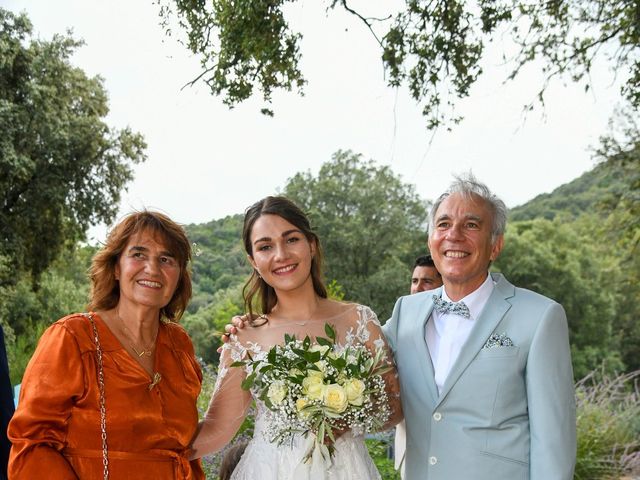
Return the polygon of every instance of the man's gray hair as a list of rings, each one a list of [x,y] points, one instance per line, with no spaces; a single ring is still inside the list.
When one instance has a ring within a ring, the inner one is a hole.
[[[479,197],[485,201],[492,213],[492,243],[496,241],[505,232],[507,219],[507,208],[504,202],[494,194],[490,190],[487,186],[476,179],[471,172],[454,176],[455,180],[451,184],[448,189],[436,199],[430,211],[428,218],[428,233],[430,237],[435,229],[435,215],[442,202],[450,195],[454,193],[458,193],[467,198]]]

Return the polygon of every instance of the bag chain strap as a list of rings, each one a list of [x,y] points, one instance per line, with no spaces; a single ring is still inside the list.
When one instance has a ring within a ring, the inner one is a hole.
[[[98,369],[98,381],[100,400],[100,423],[103,458],[103,476],[104,480],[109,480],[108,459],[107,437],[106,424],[106,413],[105,392],[104,375],[102,351],[97,329],[95,323],[91,314],[84,314],[90,321],[93,331],[96,350]]]

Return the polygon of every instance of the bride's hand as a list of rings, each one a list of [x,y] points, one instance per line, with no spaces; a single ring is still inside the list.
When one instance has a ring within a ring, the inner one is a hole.
[[[332,432],[333,438],[334,440],[331,439],[330,436],[325,434],[324,443],[325,445],[329,446],[336,443],[337,439],[339,438],[350,430],[350,429],[346,428],[344,429],[333,429]]]

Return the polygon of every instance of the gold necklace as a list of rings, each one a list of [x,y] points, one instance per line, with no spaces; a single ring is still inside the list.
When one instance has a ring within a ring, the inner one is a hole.
[[[120,316],[118,311],[116,309],[116,315],[128,337],[129,343],[132,349],[139,358],[146,357],[151,357],[152,353],[155,348],[157,337],[159,330],[159,326],[149,347],[144,347],[140,350],[138,350],[132,340],[133,336],[131,332],[126,325]]]

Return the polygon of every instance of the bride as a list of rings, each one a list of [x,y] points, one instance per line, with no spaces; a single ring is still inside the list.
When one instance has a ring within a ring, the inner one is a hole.
[[[337,333],[336,342],[342,346],[361,344],[373,351],[375,347],[386,344],[375,313],[365,306],[331,300],[321,278],[322,253],[318,237],[311,229],[308,218],[294,203],[283,197],[267,197],[253,205],[246,211],[243,230],[243,240],[248,259],[254,269],[244,289],[246,327],[231,337],[222,352],[217,382],[206,414],[192,445],[193,457],[197,458],[219,450],[231,440],[243,421],[252,400],[252,393],[242,389],[241,384],[247,373],[242,367],[231,367],[232,363],[250,357],[254,359],[264,357],[272,346],[283,343],[285,333],[301,338],[325,336],[325,323],[331,324]],[[266,434],[269,409],[258,399],[253,437],[232,475],[231,479],[292,480],[308,479],[365,480],[381,478],[366,448],[363,437],[350,432],[336,432],[335,450],[328,468],[318,474],[309,467],[305,468],[306,441],[302,434],[296,435],[293,441],[280,445],[270,442]],[[384,376],[391,415],[384,428],[389,428],[401,419],[401,411],[397,375],[394,367]]]

